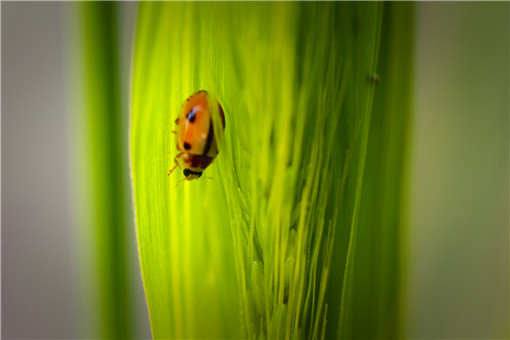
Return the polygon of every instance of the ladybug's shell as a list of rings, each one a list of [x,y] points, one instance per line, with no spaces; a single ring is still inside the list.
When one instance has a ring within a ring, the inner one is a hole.
[[[213,157],[217,156],[218,151],[211,118],[211,105],[216,102],[218,106],[218,111],[221,116],[224,128],[224,120],[223,111],[220,104],[214,99],[209,96],[206,91],[199,91],[188,98],[182,107],[179,116],[176,121],[178,125],[177,136],[177,148],[182,151],[194,155]]]

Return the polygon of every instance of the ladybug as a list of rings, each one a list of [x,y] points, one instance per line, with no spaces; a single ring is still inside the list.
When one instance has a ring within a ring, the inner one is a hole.
[[[218,151],[216,140],[214,133],[212,117],[211,118],[213,105],[217,105],[218,111],[221,119],[223,130],[225,127],[225,122],[224,113],[222,107],[218,101],[204,90],[200,90],[189,97],[182,106],[178,118],[174,121],[178,126],[177,131],[172,131],[177,137],[177,149],[181,152],[174,158],[175,166],[169,171],[168,176],[172,173],[178,165],[183,167],[184,180],[191,180],[200,178],[203,172],[212,162],[217,155]]]

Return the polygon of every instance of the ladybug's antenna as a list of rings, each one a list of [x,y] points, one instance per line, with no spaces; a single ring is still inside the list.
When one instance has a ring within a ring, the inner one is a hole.
[[[213,180],[213,177],[208,176],[204,176],[201,178]]]
[[[187,179],[185,178],[182,179],[176,183],[175,187],[176,189],[178,185],[185,180]]]

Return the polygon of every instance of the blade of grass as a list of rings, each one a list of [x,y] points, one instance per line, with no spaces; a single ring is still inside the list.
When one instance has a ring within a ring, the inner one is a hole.
[[[129,338],[133,336],[132,331],[131,307],[128,267],[128,254],[127,235],[131,231],[128,217],[130,213],[127,202],[127,146],[125,142],[127,138],[125,116],[121,103],[121,89],[119,69],[119,54],[117,23],[117,4],[113,2],[88,2],[81,4],[81,28],[83,40],[83,68],[85,100],[85,128],[87,169],[88,220],[91,228],[91,241],[95,243],[94,273],[93,277],[97,280],[93,288],[96,294],[98,308],[96,321],[103,338]]]
[[[235,273],[229,226],[220,222],[228,219],[224,206],[224,196],[219,188],[219,183],[213,166],[205,173],[214,177],[213,181],[202,180],[196,183],[184,183],[175,189],[176,183],[182,175],[178,170],[171,178],[167,176],[175,155],[175,145],[173,137],[170,133],[182,102],[193,92],[203,88],[214,93],[219,93],[217,85],[197,83],[201,68],[196,67],[200,56],[211,58],[211,41],[202,41],[198,36],[202,32],[200,16],[206,14],[198,11],[198,5],[191,3],[143,3],[140,8],[136,35],[132,93],[131,146],[131,160],[139,248],[142,271],[153,335],[157,338],[208,337],[240,337],[241,333],[235,284]],[[210,61],[206,66],[210,72],[217,70]],[[203,80],[214,81],[215,77],[207,77],[204,73]],[[232,127],[228,116],[226,126]]]
[[[348,299],[343,300],[343,307],[350,316],[348,331],[339,333],[344,337],[365,338],[394,338],[399,336],[402,317],[400,297],[401,293],[401,255],[400,251],[403,228],[401,224],[401,216],[404,205],[400,198],[405,179],[404,167],[405,163],[404,156],[407,148],[412,74],[413,29],[413,5],[409,3],[387,3],[384,7],[379,58],[377,69],[377,79],[372,79],[376,84],[374,101],[368,137],[366,164],[363,179],[363,190],[359,198],[360,208],[356,239],[352,240],[356,255],[351,260],[350,278],[351,292]]]

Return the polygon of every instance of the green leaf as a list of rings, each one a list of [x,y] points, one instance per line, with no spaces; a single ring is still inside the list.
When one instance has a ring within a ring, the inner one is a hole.
[[[157,338],[321,338],[352,334],[360,326],[355,313],[357,272],[372,269],[357,264],[366,202],[376,191],[365,188],[367,162],[371,162],[371,122],[383,13],[383,3],[306,2],[218,3],[205,2],[157,3],[140,4],[133,65],[131,135],[131,164],[140,259],[153,335]],[[203,179],[174,186],[184,176],[178,171],[167,177],[176,153],[175,136],[171,134],[181,105],[188,96],[203,88],[218,98],[225,112],[226,124],[224,135],[216,128],[220,151],[216,161],[204,172],[214,180]],[[396,246],[394,234],[387,236],[388,247]],[[392,277],[386,283],[392,287],[397,279]],[[408,114],[403,106],[397,118]],[[395,267],[395,258],[384,264]],[[385,105],[386,93],[377,109]],[[395,174],[401,170],[401,164],[396,164]]]

